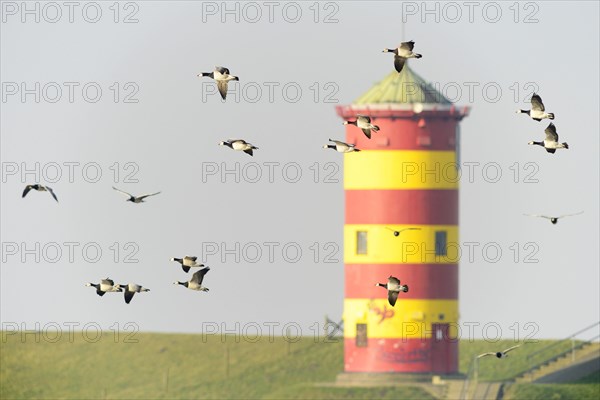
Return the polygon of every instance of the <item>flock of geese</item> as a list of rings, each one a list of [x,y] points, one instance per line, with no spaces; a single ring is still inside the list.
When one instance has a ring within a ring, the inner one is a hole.
[[[172,284],[181,285],[191,290],[208,292],[208,288],[202,285],[205,275],[211,268],[197,262],[196,256],[185,256],[181,258],[174,258],[170,260],[180,264],[184,272],[188,273],[191,268],[201,268],[187,281],[176,281]],[[112,279],[106,278],[97,283],[86,283],[86,286],[94,287],[99,296],[112,292],[124,292],[125,303],[129,304],[135,293],[141,293],[151,291],[143,286],[134,283],[122,284],[115,284]],[[418,59],[422,58],[421,54],[413,52],[415,42],[411,40],[407,42],[402,42],[399,47],[393,49],[385,48],[382,52],[394,54],[394,66],[398,74],[402,71],[407,59],[413,58]],[[211,72],[202,72],[196,76],[201,77],[209,77],[215,81],[222,99],[226,100],[229,81],[239,81],[239,77],[231,75],[228,68],[218,66]],[[554,154],[557,149],[570,149],[566,142],[560,143],[555,124],[551,122],[545,130],[545,139],[541,141],[529,141],[528,145],[536,145],[544,147],[548,153]],[[530,118],[538,122],[544,119],[554,120],[555,115],[545,111],[545,107],[540,96],[534,92],[531,99],[531,110],[518,109],[517,113],[527,114]],[[397,277],[389,276],[387,283],[376,283],[375,286],[385,288],[388,292],[388,301],[392,308],[396,304],[399,294],[408,292],[408,285],[402,284]],[[365,136],[370,140],[373,132],[378,132],[380,128],[373,124],[369,116],[358,114],[355,120],[344,121],[343,125],[353,125],[362,130]],[[257,147],[242,139],[228,139],[218,144],[252,156]],[[361,152],[354,145],[337,140],[329,139],[330,144],[322,145],[326,149],[332,149],[340,153]],[[52,188],[39,184],[26,185],[22,195],[23,199],[32,190],[43,192],[49,192],[58,203],[57,197]],[[143,203],[146,198],[160,194],[160,192],[136,196],[113,187],[113,189],[127,196],[127,201],[134,203]],[[480,354],[477,358],[493,355],[499,359],[507,357],[507,353],[517,348],[520,344],[498,352],[491,352]],[[576,213],[558,216],[551,216],[532,214],[524,215],[549,219],[553,225],[561,218],[580,214],[584,211]],[[409,227],[397,231],[388,227],[396,238],[403,231],[421,229],[416,227]]]

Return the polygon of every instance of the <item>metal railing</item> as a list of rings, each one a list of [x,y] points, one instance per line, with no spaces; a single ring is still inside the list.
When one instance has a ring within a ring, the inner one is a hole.
[[[532,380],[532,372],[537,369],[541,368],[541,367],[570,353],[572,354],[572,363],[575,358],[575,351],[584,347],[600,338],[600,334],[593,337],[593,338],[585,340],[579,340],[579,343],[575,344],[577,341],[576,337],[596,327],[600,327],[600,321],[599,321],[591,325],[574,333],[563,339],[555,342],[536,351],[527,355],[526,360],[529,366],[530,367],[519,376],[524,377],[530,374],[530,380]],[[556,354],[549,358],[544,358],[543,361],[534,365],[534,359],[554,348],[565,344],[567,342],[571,342],[571,346],[570,349],[563,351],[558,354]]]

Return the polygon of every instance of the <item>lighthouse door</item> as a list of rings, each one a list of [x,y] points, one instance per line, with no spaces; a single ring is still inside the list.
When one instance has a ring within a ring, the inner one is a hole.
[[[433,373],[445,373],[449,371],[450,354],[449,337],[449,324],[432,324],[431,353],[431,363],[432,361],[431,369]]]

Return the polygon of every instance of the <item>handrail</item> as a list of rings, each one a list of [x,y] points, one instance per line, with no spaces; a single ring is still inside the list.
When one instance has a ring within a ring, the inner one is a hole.
[[[581,348],[588,344],[593,342],[596,339],[600,338],[600,335],[598,335],[586,341],[583,341],[577,345],[572,347],[571,349],[566,350],[563,352],[553,357],[555,359],[557,359],[563,356],[573,352],[573,351]]]
[[[600,324],[600,320],[592,325],[568,336],[568,337],[553,343],[541,349],[527,355],[526,359],[529,360],[536,355],[569,340],[578,335],[589,330],[594,327]]]
[[[578,344],[565,351],[554,356],[551,360],[556,360],[570,353],[572,353],[576,350],[587,345],[600,338],[600,334],[592,338],[585,341],[582,341]],[[544,362],[534,365],[529,364],[529,368],[525,371],[518,376],[524,377],[531,373],[535,370],[543,366],[547,362]],[[530,380],[533,378],[530,374]],[[568,340],[569,338],[560,341]]]

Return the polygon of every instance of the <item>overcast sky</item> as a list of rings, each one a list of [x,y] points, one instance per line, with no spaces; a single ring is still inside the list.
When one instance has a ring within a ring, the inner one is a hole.
[[[299,324],[307,336],[325,314],[339,320],[343,307],[343,156],[321,148],[328,138],[344,139],[345,129],[334,107],[352,102],[393,69],[393,57],[380,51],[412,38],[423,57],[409,65],[458,104],[473,108],[461,125],[460,242],[479,242],[472,259],[465,253],[460,262],[460,323],[480,323],[474,335],[481,338],[483,324],[497,322],[506,338],[531,334],[537,338],[560,338],[599,320],[599,38],[599,2],[482,3],[473,9],[430,3],[426,14],[421,3],[376,2],[280,3],[271,11],[262,1],[249,6],[230,4],[231,14],[222,14],[221,3],[139,1],[111,9],[113,2],[98,2],[101,13],[85,2],[70,10],[38,6],[38,15],[23,13],[21,2],[2,2],[1,51],[2,266],[0,270],[0,321],[35,328],[35,323],[96,322],[105,329],[116,323],[135,322],[141,331],[198,332],[209,323],[242,324],[271,322]],[[542,139],[548,120],[538,123],[514,111],[525,107],[533,89],[541,95],[548,111],[555,112],[559,138],[571,146],[552,155],[526,142]],[[209,293],[190,291],[171,282],[190,278],[169,258],[197,254],[211,269],[205,280]],[[126,305],[119,293],[99,297],[83,284],[109,276],[120,283],[135,282],[151,289]],[[195,76],[211,70],[221,64],[240,78],[223,104],[210,79]],[[217,145],[220,140],[241,137],[260,147],[253,158]],[[39,181],[53,187],[60,201],[57,205],[47,193],[32,192],[21,200],[24,184]],[[131,204],[112,185],[135,194],[163,191],[143,204]],[[526,213],[559,215],[586,211],[552,226],[549,221],[522,216]],[[496,262],[493,249],[486,255],[480,250],[489,243],[503,252]],[[39,244],[39,261],[23,252]],[[23,168],[34,169],[37,162],[41,173],[22,176]],[[470,180],[465,163],[478,163]],[[239,169],[239,183],[234,172],[221,176],[221,171]],[[97,248],[103,253],[95,263]]]

